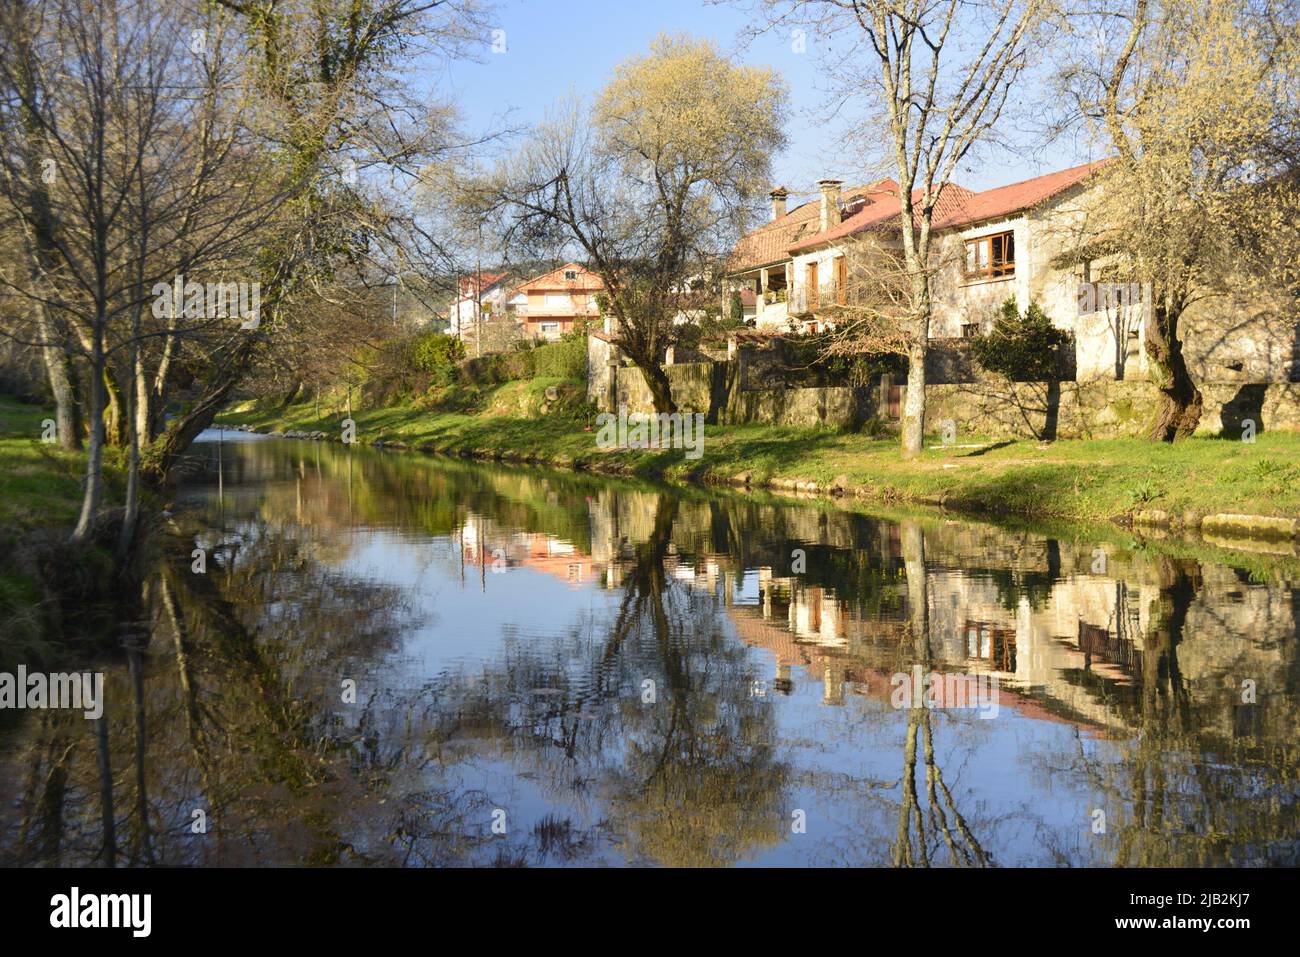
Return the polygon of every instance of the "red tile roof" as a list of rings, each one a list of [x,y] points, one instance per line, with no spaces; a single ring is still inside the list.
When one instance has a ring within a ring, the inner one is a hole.
[[[824,232],[812,235],[790,247],[790,252],[797,252],[845,237],[868,229],[881,227],[890,223],[900,214],[899,187],[890,179],[889,187],[872,195],[866,205],[854,212],[837,225]],[[953,217],[975,194],[955,184],[948,184],[940,188],[935,209],[935,219]],[[923,190],[913,190],[912,197],[914,207],[919,204],[923,196]]]
[[[730,274],[759,268],[788,258],[788,251],[792,245],[817,232],[820,215],[820,197],[796,208],[752,231],[740,239],[728,260],[726,268]],[[868,185],[845,188],[842,195],[843,202],[850,203],[855,199],[892,188],[896,192],[898,188],[894,181],[886,179]]]
[[[1112,160],[1103,160],[1078,166],[981,192],[972,192],[954,183],[947,184],[940,189],[932,221],[933,229],[953,228],[1011,215],[1034,207],[1082,182]],[[878,229],[893,223],[900,211],[896,184],[887,180],[894,190],[880,190],[867,204],[828,230],[805,236],[791,243],[787,252],[796,253],[870,229]],[[913,191],[913,204],[920,201],[922,192]]]
[[[1107,159],[1074,167],[993,189],[971,194],[969,200],[961,203],[949,214],[942,217],[937,213],[933,221],[934,228],[947,228],[1005,216],[1034,207],[1082,182],[1113,160]]]
[[[482,272],[476,277],[472,275],[461,277],[459,284],[461,298],[472,297],[476,294],[476,284],[479,288],[477,290],[479,294],[491,288],[501,281],[508,274],[503,271],[500,272]]]

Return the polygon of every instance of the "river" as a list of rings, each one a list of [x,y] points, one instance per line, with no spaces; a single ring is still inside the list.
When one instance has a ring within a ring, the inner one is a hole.
[[[156,538],[145,620],[131,625],[138,650],[92,663],[107,682],[104,718],[53,710],[8,715],[0,730],[0,863],[60,865],[104,861],[107,820],[117,865],[530,865],[1189,866],[1292,864],[1299,862],[1297,561],[1255,554],[1237,562],[1209,549],[1076,531],[1007,528],[931,515],[878,517],[819,501],[684,488],[292,440],[209,432],[197,446]]]

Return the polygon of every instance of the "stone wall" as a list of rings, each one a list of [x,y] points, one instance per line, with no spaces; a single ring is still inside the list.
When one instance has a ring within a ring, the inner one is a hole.
[[[729,372],[734,373],[734,365],[708,362],[675,365],[665,368],[672,385],[674,400],[680,411],[706,412],[707,421],[731,424],[761,423],[805,427],[822,425],[838,428],[856,429],[877,413],[875,389],[846,387],[822,387],[763,389],[738,389],[728,378]],[[653,400],[641,369],[623,365],[617,372],[617,406],[631,413],[654,412]],[[597,401],[598,408],[606,411],[606,404]]]
[[[862,387],[807,387],[793,389],[739,390],[731,396],[722,420],[729,424],[760,423],[807,427],[822,425],[841,429],[857,429],[876,415],[877,407],[873,390]]]
[[[613,366],[619,363],[619,349],[607,338],[600,334],[592,333],[587,336],[587,400],[602,410],[609,409],[613,378]]]
[[[671,385],[673,400],[681,412],[704,412],[714,421],[724,397],[715,395],[719,377],[725,373],[725,363],[702,362],[671,365],[665,369]],[[653,398],[641,369],[634,366],[620,366],[617,372],[617,406],[631,412],[654,412]],[[606,407],[606,403],[597,403],[603,411]]]
[[[1013,383],[989,379],[973,383],[927,386],[927,423],[930,428],[942,430],[941,423],[951,421],[958,435],[976,435],[994,438],[1109,438],[1139,435],[1154,416],[1156,397],[1151,383],[1106,381],[1046,383]],[[1300,431],[1300,383],[1246,383],[1203,383],[1204,410],[1197,434],[1241,436],[1247,419],[1254,421],[1256,435],[1269,430]]]
[[[940,432],[949,421],[958,435],[998,438],[1109,438],[1139,435],[1154,416],[1156,401],[1153,385],[1144,381],[1064,381],[1057,383],[1015,383],[987,375],[970,382],[927,385],[927,427]],[[737,362],[706,361],[677,364],[666,367],[679,411],[705,412],[709,422],[859,429],[868,421],[879,417],[879,387],[761,388],[772,381],[767,351],[745,349]],[[1247,420],[1253,421],[1256,435],[1270,430],[1300,431],[1300,383],[1250,383],[1234,381],[1200,384],[1205,407],[1197,434],[1242,436]],[[616,346],[594,334],[588,338],[588,399],[602,412],[624,407],[628,412],[653,412],[653,401],[640,368],[621,364]]]

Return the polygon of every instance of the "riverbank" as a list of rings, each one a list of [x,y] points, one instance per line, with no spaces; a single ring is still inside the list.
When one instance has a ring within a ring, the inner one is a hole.
[[[967,514],[1010,515],[1088,523],[1104,522],[1294,542],[1300,510],[1300,435],[1267,432],[1250,443],[1198,437],[1168,447],[1132,439],[1056,442],[1006,441],[944,445],[935,440],[916,461],[901,461],[897,440],[828,430],[762,426],[707,426],[701,457],[688,460],[681,450],[599,450],[594,422],[559,416],[524,417],[432,411],[402,406],[353,413],[359,443],[493,460],[536,463],[608,474],[852,496],[879,503],[935,506]],[[313,433],[337,441],[342,439],[341,415],[319,415],[310,403],[286,406],[246,404],[232,408],[219,421],[260,432]]]
[[[86,453],[63,450],[41,441],[44,420],[53,417],[50,411],[0,395],[0,671],[17,661],[31,665],[59,661],[74,638],[96,630],[101,612],[119,597],[115,592],[119,569],[109,549],[99,542],[77,550],[67,545],[67,537],[80,512]],[[123,499],[123,478],[116,450],[107,451],[105,502],[111,505]]]
[[[43,422],[53,414],[37,405],[24,404],[8,396],[0,396],[0,501],[0,528],[10,535],[29,529],[65,525],[70,527],[75,521],[81,504],[81,483],[84,478],[85,453],[65,450],[41,441]]]

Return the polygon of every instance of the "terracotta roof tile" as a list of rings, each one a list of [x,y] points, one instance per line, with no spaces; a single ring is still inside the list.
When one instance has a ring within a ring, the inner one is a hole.
[[[953,183],[941,187],[932,222],[934,229],[954,228],[1010,215],[1033,207],[1082,182],[1111,160],[1104,160],[1078,166],[981,192],[973,192]],[[787,252],[799,252],[870,229],[878,229],[891,224],[899,214],[896,184],[892,195],[879,196],[827,231],[806,235],[791,242]],[[920,202],[921,190],[913,191],[913,203]]]
[[[751,270],[787,259],[790,246],[816,233],[820,215],[820,197],[797,207],[786,214],[761,226],[742,237],[729,257],[726,268],[729,273]],[[844,202],[850,203],[857,198],[892,187],[896,191],[898,187],[894,181],[886,179],[870,184],[844,189],[842,196]]]
[[[477,277],[473,275],[461,277],[459,284],[462,299],[467,297],[471,298],[475,295],[476,278],[478,284],[482,284],[476,292],[481,293],[492,288],[500,282],[508,273],[502,272],[480,272]]]
[[[1034,207],[1082,182],[1098,170],[1113,160],[1107,159],[1070,168],[1001,187],[972,194],[945,216],[936,215],[933,222],[935,229],[963,225],[1004,216]]]

